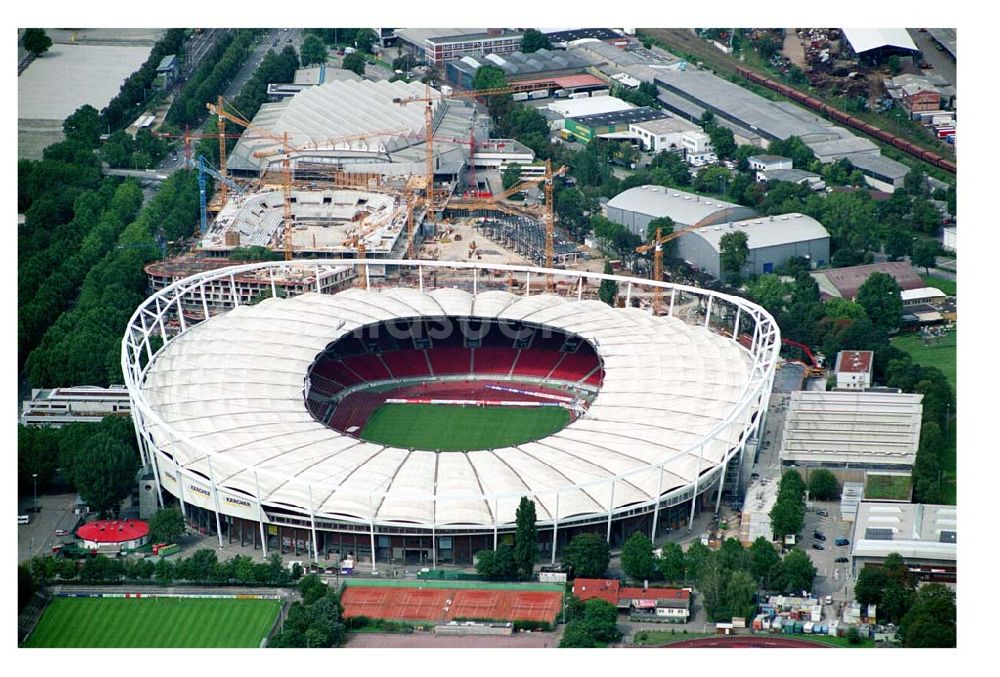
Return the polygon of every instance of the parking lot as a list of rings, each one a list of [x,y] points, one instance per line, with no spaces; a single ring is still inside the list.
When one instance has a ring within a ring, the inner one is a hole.
[[[30,513],[30,524],[18,524],[18,561],[23,562],[35,556],[51,553],[53,546],[73,540],[71,536],[62,537],[55,534],[56,530],[64,530],[70,533],[77,526],[80,516],[73,513],[73,505],[77,494],[59,494],[38,496],[39,513]],[[19,515],[27,514],[32,502],[31,495],[19,501]]]
[[[799,546],[809,554],[817,570],[817,574],[814,585],[814,591],[819,598],[830,594],[833,599],[833,609],[853,597],[853,582],[850,578],[850,562],[835,562],[837,558],[850,556],[850,545],[839,546],[835,545],[835,539],[843,537],[851,540],[853,523],[841,520],[839,501],[834,501],[808,503],[802,537]],[[813,535],[818,531],[826,537],[825,541],[818,540]],[[814,544],[823,545],[823,550],[813,548]],[[829,608],[824,613],[831,613]]]

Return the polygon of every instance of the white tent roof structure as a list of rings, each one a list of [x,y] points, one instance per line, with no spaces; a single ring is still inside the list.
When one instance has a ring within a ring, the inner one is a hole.
[[[504,291],[470,292],[445,288],[426,293],[405,287],[376,291],[351,289],[332,296],[309,293],[292,298],[270,298],[252,306],[242,306],[190,328],[167,344],[150,365],[141,396],[169,430],[150,420],[145,423],[154,443],[190,473],[209,478],[227,493],[260,496],[261,502],[332,519],[422,527],[510,524],[520,496],[533,494],[540,522],[603,515],[654,501],[660,495],[687,486],[720,463],[739,442],[747,421],[735,420],[712,435],[752,387],[753,357],[734,340],[672,317],[656,317],[637,308],[615,309],[595,300],[576,301],[553,295],[514,296]],[[589,409],[569,425],[546,438],[508,448],[465,452],[414,451],[368,442],[333,430],[315,420],[305,407],[306,373],[328,344],[362,326],[396,318],[442,315],[525,320],[578,334],[593,343],[605,370],[602,388]]]
[[[859,54],[874,49],[885,47],[895,47],[915,51],[919,51],[909,34],[904,28],[842,28],[845,37],[850,43],[855,52]]]

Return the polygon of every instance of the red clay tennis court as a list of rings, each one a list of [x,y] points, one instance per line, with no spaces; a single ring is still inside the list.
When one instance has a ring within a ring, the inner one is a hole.
[[[402,621],[447,621],[457,618],[475,618],[505,620],[524,620],[554,622],[563,600],[560,592],[535,591],[432,588],[420,589],[397,587],[346,587],[341,599],[345,617],[362,616]]]

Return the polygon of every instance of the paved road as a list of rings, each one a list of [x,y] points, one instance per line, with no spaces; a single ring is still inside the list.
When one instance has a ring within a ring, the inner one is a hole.
[[[137,170],[120,169],[102,168],[102,174],[110,176],[116,176],[136,178],[142,181],[148,181],[161,182],[167,180],[170,174],[179,167],[174,167],[173,169]]]
[[[924,72],[942,76],[955,86],[957,91],[956,75],[957,64],[946,51],[940,51],[935,47],[936,43],[928,32],[921,32],[917,29],[907,29],[917,47],[921,50],[924,60],[934,68]]]
[[[31,523],[18,526],[17,536],[18,548],[18,561],[22,562],[39,555],[50,554],[53,546],[65,542],[72,542],[72,537],[61,537],[54,535],[57,529],[72,531],[79,521],[80,516],[73,514],[73,504],[77,494],[60,494],[58,495],[38,495],[38,504],[41,508],[40,512],[31,515]],[[26,495],[19,498],[19,514],[25,514],[31,505],[33,499],[30,492]]]

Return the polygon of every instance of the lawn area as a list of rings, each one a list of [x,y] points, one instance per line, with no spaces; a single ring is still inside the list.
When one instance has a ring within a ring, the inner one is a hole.
[[[914,362],[926,367],[935,367],[941,370],[947,377],[953,389],[956,389],[957,365],[957,329],[949,332],[943,337],[929,340],[925,346],[919,333],[902,336],[892,339],[892,345],[910,354]]]
[[[876,645],[873,639],[865,638],[858,644],[851,644],[846,637],[837,637],[826,635],[790,635],[796,639],[800,639],[806,641],[811,641],[841,648],[872,648]]]
[[[956,281],[946,279],[930,275],[919,275],[927,287],[935,287],[948,296],[956,296],[957,292],[957,285]]]
[[[910,500],[912,484],[911,477],[903,475],[883,475],[869,474],[863,495],[866,499]]]
[[[166,598],[56,598],[48,606],[34,631],[25,643],[26,647],[53,648],[256,648],[269,630],[280,609],[280,603],[276,600],[201,599]]]
[[[677,630],[675,634],[668,630],[642,630],[636,632],[634,636],[634,642],[636,645],[655,646],[662,646],[681,641],[686,641],[697,638],[715,636],[715,633],[695,632],[689,632],[685,634],[682,630]]]
[[[569,420],[569,413],[560,407],[470,407],[450,405],[408,404],[387,404],[377,409],[365,426],[361,436],[365,440],[402,448],[453,451],[501,448],[541,438],[561,429]]]

